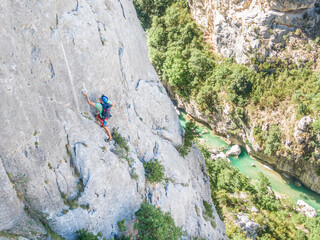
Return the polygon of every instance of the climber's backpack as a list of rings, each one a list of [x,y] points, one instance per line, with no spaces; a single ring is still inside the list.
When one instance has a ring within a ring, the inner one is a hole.
[[[102,95],[100,99],[104,102],[101,104],[103,108],[103,110],[101,114],[102,119],[106,119],[106,118],[108,119],[113,116],[110,114],[111,106],[108,102],[108,97],[107,97],[104,95]]]

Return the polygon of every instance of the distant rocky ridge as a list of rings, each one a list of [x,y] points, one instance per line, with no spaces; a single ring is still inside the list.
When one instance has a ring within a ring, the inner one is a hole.
[[[162,209],[171,213],[177,225],[182,226],[189,236],[210,239],[227,239],[224,226],[214,209],[215,229],[203,216],[204,200],[212,205],[209,183],[204,160],[199,150],[194,147],[186,158],[181,158],[175,147],[182,143],[182,130],[174,108],[148,59],[144,32],[140,25],[131,1],[125,0],[105,0],[17,1],[3,0],[0,6],[0,60],[0,93],[2,100],[0,107],[0,239],[8,239],[12,234],[30,239],[49,239],[48,228],[67,239],[74,239],[76,230],[84,228],[95,234],[101,232],[103,237],[110,238],[120,233],[116,222],[126,219],[128,232],[133,232],[134,214],[144,200],[156,205],[154,186],[145,181],[141,154],[135,142],[135,138],[148,159],[157,158],[164,166],[167,183],[157,184],[157,195],[159,204]],[[109,124],[128,140],[130,150],[125,160],[113,143],[105,143],[106,133],[94,120],[94,109],[90,108],[80,91],[86,87],[91,100],[96,100],[104,92],[115,104]],[[126,117],[132,132],[126,126]]]
[[[320,69],[320,50],[319,46],[320,42],[320,0],[239,0],[189,0],[190,9],[195,20],[204,27],[205,35],[217,53],[221,53],[225,57],[234,57],[237,62],[246,64],[251,62],[252,59],[275,61],[278,59],[289,59],[298,64],[305,63],[310,61],[313,65],[315,69]]]

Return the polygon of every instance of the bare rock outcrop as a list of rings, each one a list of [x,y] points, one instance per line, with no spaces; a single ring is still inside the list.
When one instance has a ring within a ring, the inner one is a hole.
[[[297,202],[298,208],[297,206],[297,211],[302,212],[304,214],[308,217],[317,217],[317,213],[315,209],[306,203],[302,200],[298,200]]]
[[[229,156],[234,156],[238,157],[240,155],[241,151],[241,149],[239,145],[236,145],[232,146],[226,153],[227,158]]]
[[[212,227],[195,208],[204,209],[203,200],[212,204],[208,177],[206,173],[204,160],[199,150],[195,149],[185,158],[181,158],[175,147],[182,143],[182,129],[174,107],[148,59],[144,32],[140,25],[132,2],[127,0],[101,0],[19,1],[3,0],[0,7],[0,61],[0,93],[2,100],[0,107],[0,180],[0,230],[32,239],[45,239],[46,231],[42,226],[41,222],[66,239],[74,239],[76,230],[84,228],[95,234],[101,232],[104,238],[112,238],[118,234],[117,222],[126,219],[128,229],[132,232],[136,212],[144,200],[156,205],[157,200],[162,210],[171,212],[176,224],[186,230],[189,236],[211,239],[226,239],[224,224],[215,212],[216,229]],[[81,92],[86,87],[90,98],[94,102],[104,92],[115,105],[109,125],[128,140],[129,152],[124,156],[114,142],[105,143],[106,133],[94,120],[95,111],[87,103]],[[154,187],[145,180],[141,150],[148,159],[158,159],[164,166],[166,176],[170,181],[156,185],[157,199]],[[34,230],[38,224],[37,237],[35,237],[27,224],[31,222]]]
[[[283,59],[288,58],[299,64],[310,60],[314,60],[314,68],[320,68],[320,60],[318,59],[320,39],[318,38],[320,31],[320,0],[283,0],[279,1],[271,0],[242,0],[238,1],[232,0],[202,0],[198,1],[190,0],[189,3],[191,10],[193,16],[198,23],[204,27],[205,35],[207,39],[213,46],[216,51],[227,57],[234,57],[237,62],[242,63],[249,63],[252,59],[276,61],[278,58]]]

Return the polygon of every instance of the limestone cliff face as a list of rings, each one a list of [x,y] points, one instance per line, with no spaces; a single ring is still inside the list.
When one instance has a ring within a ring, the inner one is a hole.
[[[75,0],[19,1],[3,0],[0,6],[0,60],[0,93],[2,100],[0,107],[0,230],[34,239],[46,239],[47,230],[40,221],[65,238],[74,239],[76,230],[85,228],[94,233],[101,232],[106,239],[115,236],[119,231],[116,222],[125,219],[131,232],[135,219],[134,214],[144,199],[156,205],[155,189],[145,180],[141,154],[136,144],[135,138],[148,159],[156,158],[164,165],[166,177],[170,179],[167,183],[157,184],[157,196],[160,207],[165,211],[170,211],[177,225],[182,226],[190,236],[196,236],[208,239],[226,239],[225,228],[215,211],[214,215],[217,227],[213,228],[202,215],[204,208],[203,199],[212,204],[208,178],[201,153],[195,147],[186,158],[181,158],[175,147],[182,143],[182,130],[173,106],[148,59],[144,33],[137,18],[132,2],[125,0]],[[87,89],[91,100],[97,100],[102,93],[106,94],[115,104],[109,124],[129,141],[129,161],[122,159],[114,143],[105,143],[106,133],[94,120],[94,109],[89,107],[81,92],[83,88]],[[132,132],[126,126],[126,117]]]
[[[320,68],[319,52],[320,53],[317,36],[320,34],[320,0],[227,0],[189,0],[192,15],[198,23],[204,27],[207,39],[212,44],[216,51],[226,57],[234,57],[237,62],[247,64],[254,58],[261,60],[269,60],[274,61],[279,58],[282,59],[291,59],[298,64],[310,61],[313,62],[315,70]]]

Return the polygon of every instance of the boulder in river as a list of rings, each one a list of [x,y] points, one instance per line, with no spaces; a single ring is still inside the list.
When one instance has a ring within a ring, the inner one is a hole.
[[[297,211],[301,212],[308,217],[316,217],[317,215],[317,213],[315,209],[306,203],[302,200],[298,200],[297,202],[298,208],[297,206]]]
[[[297,180],[294,182],[296,186],[300,187],[302,184]]]
[[[241,150],[239,146],[240,145],[236,145],[232,146],[230,150],[229,149],[226,154],[227,158],[229,156],[239,156],[241,152]]]
[[[252,162],[251,167],[255,167],[257,166],[253,163]]]

